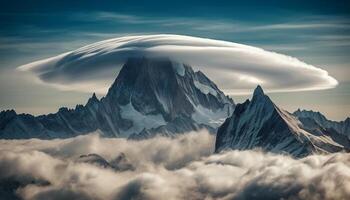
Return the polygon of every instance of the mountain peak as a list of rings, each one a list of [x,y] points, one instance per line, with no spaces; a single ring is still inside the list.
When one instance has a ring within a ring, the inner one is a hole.
[[[338,137],[344,137],[340,135],[332,136],[326,131],[320,132],[316,132],[307,125],[304,121],[300,121],[291,114],[276,106],[267,95],[264,94],[261,86],[257,86],[254,92],[252,101],[237,105],[232,116],[226,120],[222,126],[218,129],[215,146],[215,152],[219,152],[226,149],[238,149],[242,150],[247,149],[261,148],[268,151],[288,153],[297,157],[301,157],[318,152],[335,152],[349,149],[345,146],[348,144],[345,140],[332,139]],[[299,110],[299,112],[317,116],[322,114],[315,112],[308,112]]]
[[[98,102],[99,101],[95,93],[94,92],[92,96],[89,100],[89,101],[96,102]]]
[[[266,96],[261,86],[259,84],[255,89],[253,93],[252,100],[252,102],[260,104],[264,102],[269,102],[273,104],[273,103],[267,95]]]
[[[88,101],[86,105],[89,106],[89,105],[93,105],[99,102],[99,101],[95,93],[93,93],[92,97],[88,99]]]
[[[138,103],[151,106],[147,108],[159,106],[154,104],[159,97],[156,93],[159,91],[170,92],[175,92],[169,90],[175,90],[177,82],[176,79],[176,70],[173,65],[176,62],[172,62],[169,58],[159,57],[152,57],[150,58],[146,57],[138,58],[132,57],[127,59],[127,60],[121,69],[115,81],[107,93],[107,97],[114,99],[111,101],[117,102],[122,105],[126,105],[132,101],[134,106]],[[180,64],[178,64],[178,68],[180,68]],[[137,107],[136,110],[140,111]]]
[[[261,96],[265,95],[263,90],[261,86],[259,85],[258,84],[254,91],[253,96]]]
[[[230,98],[225,96],[213,82],[201,72],[197,73],[193,71],[192,67],[176,60],[162,57],[145,57],[141,58],[129,58],[123,66],[115,81],[108,91],[105,101],[111,102],[120,109],[122,113],[126,113],[131,112],[138,115],[139,119],[134,116],[120,116],[135,124],[143,123],[141,119],[146,117],[150,118],[154,117],[158,120],[152,120],[163,124],[175,123],[176,118],[182,118],[193,119],[195,123],[202,124],[208,124],[216,128],[219,124],[211,123],[217,119],[225,118],[232,114],[234,103]],[[134,133],[140,133],[144,127],[140,125]],[[214,112],[219,114],[205,114],[202,113]]]

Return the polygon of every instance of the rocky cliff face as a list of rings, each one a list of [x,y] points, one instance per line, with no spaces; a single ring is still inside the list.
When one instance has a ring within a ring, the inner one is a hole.
[[[114,137],[124,137],[141,138],[150,137],[156,134],[171,135],[204,128],[214,132],[233,111],[235,106],[233,100],[223,94],[212,81],[207,78],[202,72],[194,72],[190,66],[164,58],[130,58],[124,65],[115,81],[108,91],[107,95],[100,100],[94,94],[85,105],[77,105],[75,109],[60,108],[57,113],[35,117],[27,114],[16,114],[14,110],[0,112],[0,138],[65,138],[100,130],[105,136]]]

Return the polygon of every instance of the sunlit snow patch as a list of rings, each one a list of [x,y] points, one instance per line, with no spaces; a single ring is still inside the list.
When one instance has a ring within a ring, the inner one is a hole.
[[[195,87],[201,91],[201,92],[205,94],[209,94],[209,93],[213,95],[214,96],[218,95],[217,94],[217,92],[211,87],[201,83],[198,81],[194,81],[194,83]]]
[[[173,64],[172,64],[178,75],[179,74],[180,76],[184,76],[185,74],[185,68],[182,63],[177,62],[173,62]]]
[[[127,119],[132,121],[133,122],[133,126],[124,132],[125,135],[128,135],[141,132],[144,128],[147,129],[155,128],[163,125],[167,125],[162,115],[159,114],[155,115],[144,115],[136,110],[135,109],[130,102],[129,104],[120,107],[121,109],[121,116],[123,119]]]
[[[192,118],[198,123],[203,124],[207,124],[215,128],[219,127],[225,120],[230,114],[228,107],[226,106],[221,109],[219,109],[215,111],[213,111],[204,107],[200,105],[196,106],[195,107],[195,111],[192,115]]]

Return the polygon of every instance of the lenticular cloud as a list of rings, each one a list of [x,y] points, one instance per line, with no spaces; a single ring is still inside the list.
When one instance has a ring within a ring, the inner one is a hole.
[[[246,93],[258,84],[263,85],[269,92],[284,91],[295,91],[316,90],[332,88],[337,85],[337,81],[324,70],[303,62],[295,58],[254,47],[231,42],[179,35],[164,35],[149,35],[120,37],[99,42],[50,58],[27,64],[19,67],[20,70],[32,72],[41,82],[50,84],[61,89],[105,93],[110,85],[116,77],[126,59],[130,57],[167,57],[175,61],[185,63],[191,65],[196,70],[201,70],[210,78],[227,94],[233,94]]]

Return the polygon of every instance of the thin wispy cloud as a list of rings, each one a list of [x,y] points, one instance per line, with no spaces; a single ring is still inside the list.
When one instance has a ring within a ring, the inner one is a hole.
[[[1,40],[12,43],[12,46],[28,43],[20,40],[21,37],[31,40],[30,44],[35,43],[45,43],[46,41],[38,41],[28,38],[28,34],[45,35],[46,40],[57,38],[59,34],[62,39],[72,38],[68,40],[71,41],[75,38],[80,39],[82,35],[86,36],[85,41],[90,42],[127,35],[137,35],[164,32],[164,29],[171,31],[185,30],[191,32],[195,35],[201,35],[207,33],[213,33],[226,35],[231,34],[241,40],[247,40],[249,44],[254,44],[254,41],[259,39],[270,41],[261,45],[275,46],[273,40],[279,39],[279,46],[286,46],[273,49],[277,51],[286,49],[293,50],[301,50],[301,48],[295,46],[306,44],[320,46],[336,46],[343,47],[349,45],[350,39],[345,32],[350,32],[350,25],[348,21],[336,16],[312,16],[301,18],[285,18],[284,22],[274,23],[269,22],[261,23],[256,23],[231,20],[219,18],[173,17],[164,18],[155,16],[154,17],[134,15],[112,12],[95,12],[86,14],[77,12],[67,15],[67,13],[22,13],[19,15],[42,17],[58,17],[68,23],[73,22],[79,25],[66,29],[56,28],[46,29],[36,26],[26,25],[22,28],[22,33],[16,35],[20,39],[15,41],[11,40],[6,41],[6,36],[0,36]],[[83,28],[85,23],[97,23],[106,25],[100,28],[104,30],[94,30]],[[133,31],[125,31],[119,27],[126,26]],[[291,40],[293,44],[283,44],[285,40]],[[314,34],[317,30],[317,34],[310,35],[311,29]],[[138,26],[147,27],[141,29]],[[287,34],[293,30],[293,34]],[[51,44],[52,40],[46,43]],[[322,39],[322,42],[317,41]],[[85,44],[82,41],[81,45]],[[340,38],[342,42],[339,42]]]
[[[323,21],[315,22],[312,21],[308,22],[301,22],[297,23],[293,22],[289,23],[273,24],[267,25],[257,26],[248,28],[247,30],[254,31],[267,30],[265,31],[278,30],[283,30],[300,29],[304,30],[311,29],[350,29],[350,25],[342,22],[335,21],[332,23],[325,22],[322,20]]]
[[[350,29],[350,25],[347,21],[340,19],[336,18],[336,16],[334,20],[329,20],[330,16],[318,16],[314,19],[316,17],[311,17],[304,19],[290,20],[289,22],[270,24],[258,24],[246,23],[238,21],[226,20],[218,18],[219,19],[191,18],[187,18],[177,17],[167,18],[147,17],[132,15],[126,15],[117,13],[107,12],[99,12],[87,17],[83,17],[84,19],[91,20],[116,20],[121,23],[134,24],[144,24],[144,23],[157,25],[164,26],[189,26],[195,29],[200,30],[210,30],[232,32],[240,32],[263,31],[283,30],[300,29]]]

